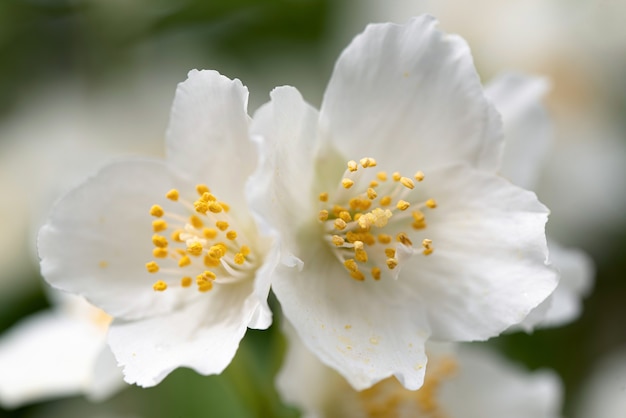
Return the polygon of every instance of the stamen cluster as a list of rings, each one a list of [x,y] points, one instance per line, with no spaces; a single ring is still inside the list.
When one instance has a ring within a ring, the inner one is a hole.
[[[323,225],[327,240],[332,247],[335,254],[354,280],[365,281],[363,270],[367,269],[374,280],[380,280],[384,270],[396,278],[401,255],[410,255],[419,251],[414,248],[408,233],[404,231],[405,226],[409,226],[414,230],[422,230],[427,227],[424,209],[434,209],[438,205],[433,198],[419,202],[414,194],[416,183],[424,180],[425,175],[420,170],[411,178],[403,176],[397,171],[390,176],[384,171],[379,171],[374,174],[370,170],[378,165],[375,159],[367,157],[358,161],[349,161],[336,192],[331,197],[327,191],[320,194],[319,199],[324,208],[319,211],[318,218]],[[433,251],[432,240],[425,238],[422,242],[422,255],[430,255]]]
[[[211,291],[214,283],[233,281],[247,276],[247,271],[253,268],[254,257],[249,246],[240,243],[241,238],[233,226],[234,220],[229,216],[230,206],[226,203],[217,199],[206,185],[201,184],[196,187],[198,198],[193,202],[182,199],[178,190],[173,189],[166,193],[165,198],[181,204],[187,216],[172,212],[166,212],[160,205],[153,205],[149,213],[156,218],[152,223],[153,232],[152,241],[154,245],[153,256],[161,262],[151,261],[145,265],[149,273],[164,273],[171,276],[179,276],[179,285],[184,288],[191,287],[195,279],[197,290],[201,292]],[[158,279],[153,285],[154,291],[164,291],[174,283]],[[163,233],[170,228],[169,240]],[[169,263],[169,267],[161,267]]]

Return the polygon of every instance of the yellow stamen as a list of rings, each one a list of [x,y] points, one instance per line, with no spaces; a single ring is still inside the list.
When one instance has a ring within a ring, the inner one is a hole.
[[[227,203],[220,201],[219,204],[222,208],[224,212],[229,212],[230,210],[230,205],[227,204]]]
[[[193,242],[187,246],[187,252],[191,254],[191,255],[198,256],[202,254],[203,250],[203,245],[199,242]]]
[[[406,201],[402,200],[401,200],[397,202],[396,206],[399,210],[403,211],[409,208],[410,207],[410,203]]]
[[[245,256],[248,256],[251,252],[251,248],[246,245],[242,245],[240,248],[240,252]]]
[[[153,205],[150,210],[150,215],[157,217],[160,217],[164,215],[164,211],[161,206],[157,205]]]
[[[415,175],[414,176],[415,180],[417,180],[419,182],[423,181],[425,177],[424,173],[421,171],[417,171]]]
[[[347,211],[342,211],[341,213],[340,211],[339,217],[346,223],[351,221],[352,219],[350,213]]]
[[[349,271],[353,272],[358,270],[358,267],[355,260],[353,259],[348,259],[344,261],[344,265]]]
[[[149,273],[155,273],[159,271],[159,267],[157,263],[153,261],[151,261],[145,264],[146,268]]]
[[[166,198],[173,201],[177,201],[179,198],[179,193],[177,189],[172,189],[166,193]]]
[[[220,231],[224,231],[228,229],[229,225],[228,222],[224,221],[217,221],[215,225]]]
[[[219,203],[215,202],[210,202],[208,205],[208,209],[213,213],[219,213],[223,211],[223,209],[221,205]]]
[[[237,237],[237,232],[233,230],[229,231],[226,234],[227,239],[231,240],[235,240]]]
[[[185,255],[181,257],[178,262],[178,266],[182,268],[183,267],[185,267],[191,264],[191,259],[187,256]]]
[[[324,193],[320,193],[319,198],[320,201],[323,202],[327,202],[329,197],[327,192],[322,192]]]
[[[428,199],[425,204],[428,208],[433,209],[437,207],[437,204],[435,200],[433,199]]]
[[[364,168],[373,167],[377,165],[376,159],[367,157],[368,158],[362,158],[360,161],[361,166]]]
[[[387,173],[385,171],[381,171],[377,173],[377,178],[381,181],[387,181],[388,177]]]
[[[396,250],[393,248],[386,248],[385,251],[385,255],[389,258],[395,258]]]
[[[357,171],[358,167],[357,162],[352,160],[347,163],[348,170],[351,172],[353,172]]]
[[[190,287],[193,281],[191,277],[186,277],[188,276],[181,278],[181,286],[184,287]]]
[[[379,234],[378,237],[378,241],[382,244],[388,244],[392,241],[392,237],[390,235],[386,234]]]
[[[394,172],[392,175],[392,177],[393,181],[398,182],[400,181],[402,177],[400,173],[398,172]]]
[[[339,246],[337,247],[344,245],[345,241],[341,236],[337,235],[333,235],[332,237],[332,241],[334,245]]]
[[[244,264],[245,262],[245,258],[243,254],[241,253],[237,253],[236,255],[235,253],[234,260],[235,264],[240,265]]]
[[[203,261],[204,261],[204,265],[207,267],[216,267],[220,266],[221,263],[219,259],[217,258],[215,258],[208,254],[206,254]]]
[[[180,238],[180,234],[184,232],[183,230],[177,229],[179,230],[175,230],[171,235],[171,239],[176,242],[183,242],[185,241]]]
[[[370,188],[374,188],[379,186],[379,184],[376,180],[372,180],[369,185]]]
[[[412,246],[412,241],[411,241],[406,233],[401,232],[396,236],[397,241],[407,246]]]
[[[209,207],[207,203],[205,201],[201,200],[198,200],[194,202],[194,206],[195,210],[199,213],[206,214],[209,209]]]
[[[385,196],[381,198],[380,203],[381,206],[387,206],[391,204],[392,200],[391,196]]]
[[[370,200],[372,200],[376,199],[377,195],[377,192],[371,187],[367,189],[367,195]]]
[[[166,290],[168,286],[167,285],[164,281],[160,280],[153,284],[153,289],[156,291],[164,291]]]
[[[398,263],[398,260],[395,258],[390,258],[386,260],[386,264],[389,269],[392,270],[397,267]]]
[[[210,228],[204,228],[203,231],[203,236],[208,239],[213,239],[217,236],[218,232],[216,229]]]
[[[338,230],[342,230],[346,228],[347,224],[346,223],[343,219],[337,218],[339,219],[335,219],[334,223],[334,227]]]
[[[206,185],[202,184],[198,184],[196,187],[196,189],[197,193],[201,196],[205,193],[210,193],[210,190]]]
[[[321,221],[325,221],[327,220],[329,216],[329,212],[326,210],[321,210],[318,215],[318,219]]]
[[[152,222],[153,230],[155,232],[159,232],[164,230],[167,229],[167,222],[162,219],[157,219]]]
[[[371,270],[372,278],[373,276],[374,280],[380,280],[381,276],[381,269],[377,267],[373,267]]]
[[[413,180],[409,178],[405,177],[401,177],[400,181],[403,186],[409,189],[414,189],[415,186]]]
[[[364,277],[363,273],[358,270],[354,271],[352,271],[350,272],[350,276],[354,279],[358,281],[364,281],[365,279],[365,275]]]
[[[168,242],[166,238],[166,237],[157,234],[153,234],[152,241],[155,246],[161,248],[165,248],[168,246]]]
[[[157,258],[163,258],[167,257],[168,253],[168,249],[158,247],[153,249],[153,256]]]
[[[207,292],[211,290],[213,286],[213,283],[210,281],[208,281],[198,285],[198,291],[203,292]]]
[[[208,250],[209,257],[210,256],[215,259],[219,259],[221,258],[225,255],[226,251],[225,247],[222,245],[218,244],[213,246]]]
[[[343,187],[346,189],[350,189],[354,184],[354,181],[348,178],[343,178],[341,182]]]

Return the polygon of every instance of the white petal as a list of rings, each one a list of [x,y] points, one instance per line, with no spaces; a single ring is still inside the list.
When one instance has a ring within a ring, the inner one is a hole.
[[[426,257],[414,257],[403,269],[398,280],[411,283],[427,310],[433,337],[446,341],[458,341],[484,339],[497,335],[510,325],[521,322],[531,309],[547,298],[556,286],[558,279],[557,273],[547,265],[547,249],[544,230],[548,212],[533,193],[518,188],[499,176],[490,175],[462,165],[429,172],[422,185],[426,197],[434,197],[438,203],[437,208],[426,213],[428,227],[419,233],[433,241],[434,252]]]
[[[105,329],[99,329],[83,319],[75,319],[60,312],[52,311],[45,311],[27,318],[6,333],[0,341],[0,403],[7,407],[16,407],[26,403],[40,401],[54,397],[74,395],[82,393],[86,390],[94,370],[94,365],[99,352],[105,345]]]
[[[394,374],[406,388],[416,389],[422,384],[426,359],[423,345],[429,334],[425,315],[415,300],[415,293],[398,281],[385,283],[358,282],[350,278],[343,267],[324,248],[311,245],[301,273],[281,265],[274,276],[273,288],[281,304],[285,315],[293,325],[306,346],[319,357],[321,361],[341,373],[356,390],[363,389]]]
[[[488,350],[474,346],[469,347],[461,345],[458,350],[459,369],[456,376],[442,385],[439,401],[444,407],[444,411],[452,417],[474,418],[495,417],[520,418],[557,418],[561,416],[560,411],[562,399],[562,386],[556,374],[546,369],[530,373],[522,368],[508,362]]]
[[[243,282],[239,284],[227,285],[216,285],[210,292],[203,294],[201,298],[170,314],[130,322],[114,321],[109,330],[109,344],[120,365],[124,366],[125,381],[147,387],[156,385],[172,371],[180,367],[188,367],[204,375],[221,373],[231,361],[246,330],[258,307],[257,299],[252,295],[252,286],[250,282]]]
[[[505,142],[501,173],[515,184],[521,187],[529,189],[534,189],[543,163],[553,138],[552,124],[542,101],[550,87],[546,79],[526,76],[518,74],[504,74],[489,83],[485,91],[487,97],[491,99],[502,116],[504,126]]]
[[[148,214],[152,204],[159,203],[167,210],[169,202],[163,196],[172,186],[165,164],[153,161],[128,161],[114,164],[106,167],[79,187],[70,192],[56,204],[47,222],[40,231],[38,242],[42,273],[45,279],[55,287],[84,296],[91,302],[115,317],[135,318],[169,311],[182,302],[178,288],[167,292],[156,292],[151,288],[156,278],[147,272],[145,264],[152,259],[152,217]]]
[[[499,115],[485,97],[467,45],[460,37],[445,34],[435,29],[436,21],[430,15],[411,19],[406,25],[384,24],[369,25],[363,34],[356,37],[339,58],[325,94],[320,114],[320,127],[323,138],[336,146],[349,159],[356,159],[366,156],[375,158],[385,165],[392,163],[399,169],[425,169],[445,163],[465,162],[480,169],[495,170],[499,167],[502,142],[502,130]]]
[[[255,113],[251,128],[251,134],[256,137],[262,154],[259,168],[246,186],[252,206],[272,228],[276,228],[283,234],[281,238],[286,248],[293,247],[295,237],[292,232],[311,217],[312,209],[310,204],[311,196],[311,186],[314,173],[314,155],[316,147],[317,122],[318,118],[317,111],[305,103],[298,91],[291,87],[280,87],[273,90],[271,94],[272,101],[263,106]]]
[[[104,345],[97,358],[94,363],[93,373],[90,381],[85,391],[86,397],[92,401],[101,401],[107,399],[128,385],[124,382],[122,370],[118,365],[116,360],[108,346]]]
[[[236,207],[245,207],[243,188],[246,180],[256,166],[256,157],[254,148],[248,138],[248,129],[249,119],[247,112],[248,91],[239,80],[231,80],[214,71],[200,71],[194,70],[188,73],[188,79],[178,85],[171,113],[170,123],[167,133],[167,159],[173,171],[192,184],[206,183],[217,197]]]

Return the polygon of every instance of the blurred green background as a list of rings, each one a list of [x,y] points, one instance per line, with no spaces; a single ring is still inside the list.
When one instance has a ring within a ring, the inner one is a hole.
[[[34,247],[34,234],[54,197],[81,179],[77,177],[49,184],[44,181],[59,163],[48,151],[64,145],[64,131],[95,147],[90,151],[112,157],[130,154],[161,155],[169,108],[176,86],[191,68],[215,69],[231,78],[240,78],[250,89],[250,114],[265,100],[273,86],[289,84],[298,87],[309,102],[318,107],[337,55],[367,22],[406,18],[429,9],[427,2],[385,2],[346,0],[231,0],[225,1],[117,0],[3,0],[0,4],[0,186],[1,190],[0,229],[5,241],[0,247],[0,333],[21,319],[48,306],[45,288],[40,281]],[[626,274],[625,181],[622,156],[626,126],[626,89],[622,75],[626,67],[626,48],[618,37],[626,35],[601,16],[612,16],[613,2],[578,2],[550,2],[551,9],[538,9],[527,25],[507,26],[506,22],[522,22],[519,8],[480,9],[484,18],[499,21],[509,32],[511,49],[522,43],[531,53],[517,49],[516,60],[498,56],[499,47],[491,47],[495,33],[486,34],[483,20],[469,18],[458,26],[453,11],[441,17],[441,28],[468,38],[482,77],[488,79],[506,68],[545,74],[553,78],[553,92],[547,103],[555,116],[561,160],[577,154],[567,147],[569,140],[579,145],[578,134],[589,131],[594,139],[606,135],[616,139],[609,146],[613,166],[600,164],[602,175],[590,186],[591,196],[568,200],[566,194],[585,193],[571,184],[540,190],[540,197],[579,216],[554,217],[560,241],[588,250],[597,264],[595,291],[585,300],[584,313],[578,321],[559,328],[507,335],[490,342],[532,369],[546,367],[557,370],[566,385],[566,414],[573,414],[578,393],[597,360],[626,344]],[[77,396],[8,410],[0,409],[0,417],[296,417],[296,411],[281,405],[273,387],[273,377],[280,366],[284,343],[276,325],[267,332],[249,331],[232,365],[222,376],[202,377],[188,370],[177,370],[157,387],[145,390],[132,386],[105,402],[92,404]],[[567,23],[560,32],[535,30],[544,14],[554,13],[554,7],[562,7],[559,18]],[[124,120],[110,139],[89,137],[102,123],[115,125]],[[569,121],[581,114],[598,116],[582,128]],[[78,170],[83,175],[95,170],[100,160]],[[589,39],[588,33],[602,30],[605,38]],[[593,171],[596,166],[582,165],[577,169]],[[58,133],[49,129],[57,123],[63,126]],[[79,122],[87,126],[67,131]],[[555,56],[548,47],[563,53]]]

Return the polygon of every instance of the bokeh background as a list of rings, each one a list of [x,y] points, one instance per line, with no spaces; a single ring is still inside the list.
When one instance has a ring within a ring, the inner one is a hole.
[[[538,195],[554,212],[547,228],[561,243],[584,250],[595,260],[596,278],[592,293],[585,300],[581,318],[569,325],[528,334],[513,333],[488,342],[531,369],[552,368],[562,377],[565,389],[564,415],[577,416],[586,385],[600,361],[626,347],[626,29],[623,24],[626,6],[624,0],[442,0],[436,1],[398,0],[3,0],[0,4],[0,286],[0,336],[21,319],[49,306],[49,294],[39,275],[35,244],[36,232],[55,199],[108,161],[130,155],[163,156],[163,138],[175,87],[192,68],[217,70],[231,78],[240,78],[250,91],[250,114],[269,98],[269,90],[278,85],[295,85],[309,102],[318,108],[336,56],[368,22],[402,21],[426,11],[438,16],[442,30],[462,35],[469,43],[483,81],[510,70],[549,77],[553,86],[545,102],[554,120],[555,141],[541,173]],[[298,412],[281,404],[273,387],[273,378],[281,363],[284,343],[276,325],[267,332],[248,332],[232,365],[221,376],[201,377],[188,370],[177,370],[155,389],[129,387],[105,402],[91,403],[78,396],[52,400],[8,410],[0,408],[0,417],[296,417]]]

